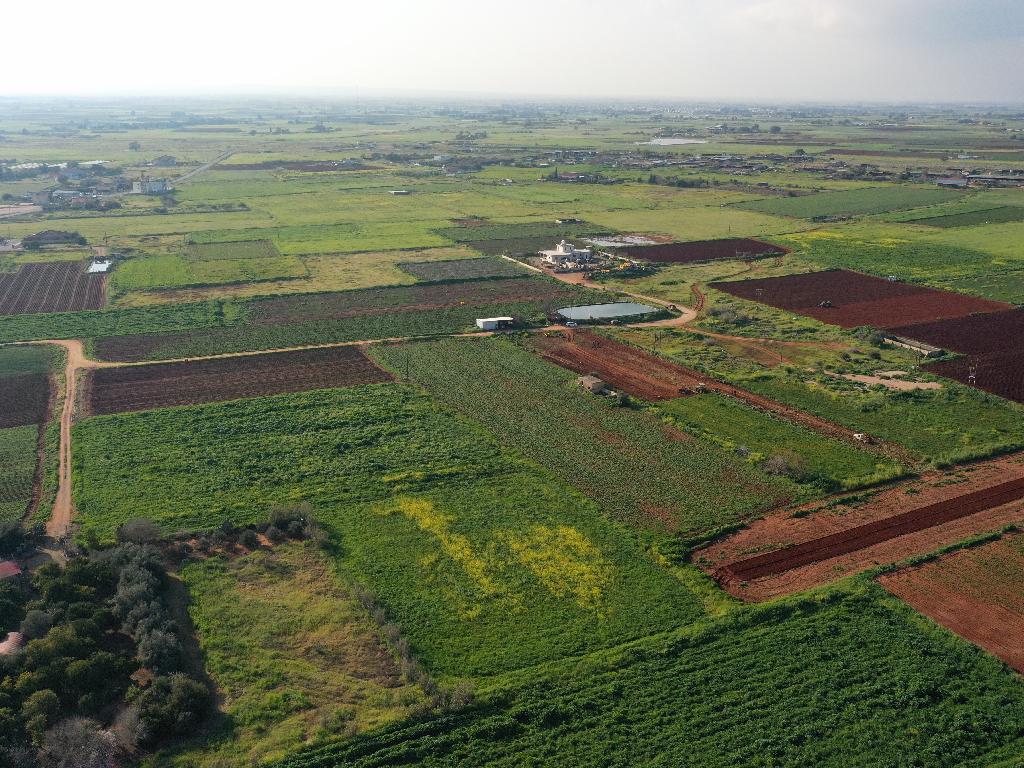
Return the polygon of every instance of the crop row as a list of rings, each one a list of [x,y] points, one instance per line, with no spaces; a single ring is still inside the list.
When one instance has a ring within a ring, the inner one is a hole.
[[[106,276],[101,274],[86,274],[84,262],[71,261],[39,264],[24,264],[14,274],[0,274],[0,315],[10,315],[57,312],[97,309],[103,306],[105,299]]]

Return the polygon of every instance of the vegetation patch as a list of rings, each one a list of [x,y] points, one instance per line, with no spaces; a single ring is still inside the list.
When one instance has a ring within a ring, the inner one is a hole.
[[[595,505],[557,482],[548,472],[510,455],[487,434],[407,387],[385,384],[88,419],[74,430],[74,493],[84,534],[108,540],[125,520],[144,515],[170,532],[254,523],[275,505],[309,502],[332,539],[338,569],[373,593],[428,670],[443,677],[491,675],[631,639],[691,621],[704,613],[698,596],[645,554],[633,532],[607,520]],[[570,584],[559,573],[576,574]]]
[[[868,214],[876,214],[947,202],[958,198],[962,193],[948,189],[895,185],[880,187],[871,187],[791,197],[776,197],[735,203],[736,207],[763,213],[811,219],[835,217],[840,218]]]
[[[689,629],[547,668],[541,673],[480,697],[477,704],[459,713],[391,727],[350,742],[300,752],[278,763],[278,768],[366,768],[392,763],[396,755],[411,756],[417,764],[490,766],[527,765],[563,766],[660,763],[701,768],[756,764],[825,766],[923,764],[940,768],[982,768],[1020,754],[1024,696],[1017,679],[997,662],[941,630],[923,624],[895,600],[882,597],[879,589],[858,587],[856,593],[782,602],[744,611],[703,630]]]
[[[526,273],[525,268],[506,259],[492,258],[476,258],[442,261],[399,262],[398,266],[404,271],[425,282],[439,282],[521,276]]]
[[[184,253],[185,258],[198,261],[229,259],[263,259],[278,258],[280,255],[275,245],[270,240],[250,240],[246,241],[230,241],[211,243],[189,243],[186,247]]]

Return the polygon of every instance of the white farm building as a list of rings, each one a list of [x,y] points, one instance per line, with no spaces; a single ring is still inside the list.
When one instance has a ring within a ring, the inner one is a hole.
[[[507,316],[502,317],[482,318],[475,319],[477,328],[487,331],[499,330],[510,327],[514,323],[514,318]]]
[[[572,244],[562,240],[554,249],[540,251],[540,255],[545,263],[555,266],[564,266],[568,264],[577,264],[586,263],[592,261],[594,257],[593,251],[588,248],[579,249]]]

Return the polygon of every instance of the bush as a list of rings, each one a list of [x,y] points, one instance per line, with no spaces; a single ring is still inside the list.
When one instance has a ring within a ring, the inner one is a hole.
[[[95,721],[83,718],[70,718],[59,723],[46,733],[40,756],[43,768],[116,768],[119,749],[116,742],[110,733],[102,731],[100,724]]]
[[[159,540],[161,536],[160,528],[154,523],[147,519],[140,518],[128,521],[118,529],[117,534],[118,541],[126,543],[147,544],[155,542]]]
[[[44,611],[36,610],[30,610],[26,614],[20,626],[20,632],[28,640],[32,640],[41,638],[49,631],[53,624],[53,618],[51,614]]]
[[[182,673],[177,673],[158,678],[138,697],[139,716],[143,734],[143,742],[152,742],[164,737],[183,735],[190,732],[201,721],[209,706],[210,694],[206,687],[194,679]]]
[[[275,525],[271,525],[266,529],[265,534],[270,541],[275,543],[279,543],[285,539],[284,533]]]
[[[241,533],[238,540],[241,545],[250,550],[256,550],[259,546],[259,538],[256,532],[252,529],[244,529]]]

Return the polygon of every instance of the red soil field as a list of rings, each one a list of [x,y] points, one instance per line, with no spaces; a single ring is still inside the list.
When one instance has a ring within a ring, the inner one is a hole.
[[[880,577],[879,582],[889,591],[902,599],[920,612],[954,632],[990,652],[1020,672],[1024,671],[1024,536],[1012,535],[976,548],[960,550],[923,565],[905,569]]]
[[[358,346],[344,346],[215,358],[190,361],[102,368],[91,371],[84,387],[88,413],[97,415],[221,401],[362,384],[390,381],[392,377],[369,359]]]
[[[1024,404],[1024,346],[1019,346],[1014,350],[964,357],[927,364],[924,368],[930,373],[952,379],[1001,397]],[[973,371],[974,377],[972,381],[971,375]]]
[[[570,331],[565,336],[550,334],[532,336],[527,344],[544,359],[583,375],[595,373],[614,388],[649,401],[657,401],[673,399],[692,392],[698,385],[710,383],[708,377],[696,371],[675,364],[640,349],[590,332]]]
[[[1024,309],[1014,308],[1008,310],[969,315],[965,317],[904,326],[891,329],[895,334],[918,340],[951,351],[968,354],[978,354],[1000,352],[1023,346],[1024,334]]]
[[[979,490],[951,499],[938,502],[806,542],[731,563],[723,567],[718,573],[719,580],[735,579],[745,580],[774,575],[805,565],[863,549],[874,544],[973,514],[977,512],[1024,498],[1024,478],[1017,478],[992,487]]]
[[[99,309],[105,304],[106,274],[87,274],[85,263],[77,261],[22,265],[16,274],[0,274],[0,315],[28,314]]]
[[[695,552],[694,560],[703,570],[716,577],[727,591],[747,601],[761,601],[807,589],[882,564],[891,563],[954,543],[964,538],[1024,520],[1024,455],[1018,454],[979,463],[947,472],[931,472],[926,476],[879,491],[846,504],[834,502],[809,504],[798,510],[783,509]],[[750,568],[742,577],[736,574],[758,556],[769,554],[763,561],[765,576]],[[942,504],[933,518],[919,510],[933,509]]]
[[[0,377],[0,428],[39,424],[46,420],[50,397],[49,377],[45,374],[29,373]]]
[[[788,253],[789,249],[754,239],[744,238],[723,239],[669,243],[646,246],[628,246],[617,250],[632,259],[663,263],[685,263],[715,260],[753,258]]]
[[[889,328],[964,316],[978,312],[990,312],[1009,309],[1010,305],[985,299],[898,282],[846,270],[827,270],[818,272],[748,280],[710,283],[711,287],[741,298],[755,301],[817,319],[823,322],[848,328],[863,326]]]

